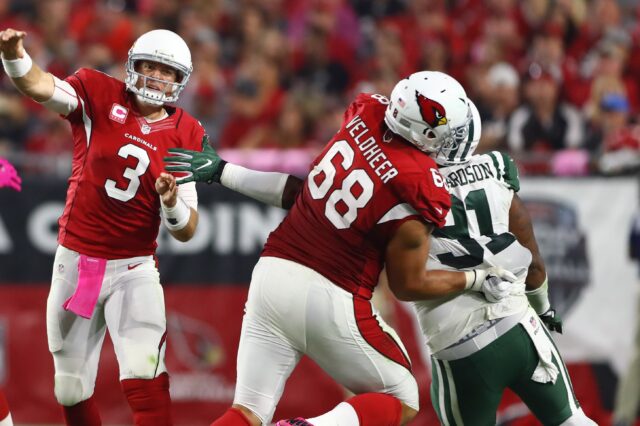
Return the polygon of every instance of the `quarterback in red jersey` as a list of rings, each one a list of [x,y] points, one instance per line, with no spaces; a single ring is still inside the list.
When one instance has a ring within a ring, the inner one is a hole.
[[[180,109],[166,105],[177,100],[192,71],[191,55],[188,46],[177,34],[166,30],[156,30],[143,34],[129,50],[125,83],[95,70],[83,69],[61,81],[34,64],[22,45],[26,32],[7,29],[0,33],[0,48],[5,71],[19,90],[48,109],[57,112],[71,124],[73,136],[73,162],[64,212],[59,221],[59,234],[51,287],[47,303],[47,329],[49,349],[54,358],[56,399],[63,407],[66,423],[70,425],[99,425],[101,420],[92,397],[103,339],[108,328],[117,355],[122,386],[137,425],[171,425],[169,386],[164,360],[166,341],[166,323],[163,293],[154,256],[162,212],[165,224],[172,236],[181,241],[188,241],[195,231],[198,217],[195,185],[178,188],[174,177],[164,172],[162,158],[170,147],[199,149],[206,136],[203,129],[195,119]]]
[[[457,81],[443,73],[421,71],[397,83],[390,100],[380,95],[360,94],[347,110],[343,125],[314,162],[304,184],[286,174],[257,172],[222,161],[208,145],[202,152],[169,149],[178,156],[166,158],[168,171],[189,173],[177,182],[217,182],[263,202],[291,209],[285,219],[269,237],[259,261],[254,270],[248,296],[237,359],[237,380],[233,406],[211,426],[269,424],[283,391],[285,382],[302,355],[307,355],[335,379],[357,395],[323,415],[309,420],[299,419],[281,424],[302,425],[387,426],[404,424],[416,415],[418,408],[418,389],[407,354],[395,331],[384,322],[369,302],[383,265],[386,269],[391,289],[399,299],[410,300],[437,297],[469,289],[480,291],[488,270],[474,270],[466,272],[425,271],[430,235],[434,227],[442,227],[450,206],[450,196],[434,161],[428,155],[467,137],[471,114],[465,91]]]

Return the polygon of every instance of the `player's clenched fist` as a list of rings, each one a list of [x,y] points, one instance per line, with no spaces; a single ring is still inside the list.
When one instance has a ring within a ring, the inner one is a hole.
[[[168,207],[172,207],[176,205],[177,199],[177,189],[176,180],[174,176],[170,174],[166,173],[162,173],[156,180],[155,184],[155,188],[158,193],[161,197],[162,203]]]
[[[10,28],[8,28],[0,32],[0,51],[2,54],[2,58],[10,60],[24,57],[23,39],[28,34],[24,31],[15,30]]]

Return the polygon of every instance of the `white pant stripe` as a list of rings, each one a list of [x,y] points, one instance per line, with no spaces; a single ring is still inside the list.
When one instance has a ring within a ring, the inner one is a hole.
[[[444,365],[448,383],[449,383],[449,393],[452,413],[457,426],[462,426],[463,424],[462,418],[459,406],[455,384],[451,370],[449,361],[443,360]]]
[[[574,396],[572,391],[570,379],[564,365],[563,361],[555,347],[556,346],[552,343],[550,347],[554,357],[557,360],[560,372],[562,375],[564,381],[568,399],[570,406],[572,415],[579,409],[576,405]],[[547,335],[548,338],[551,339],[548,334]]]

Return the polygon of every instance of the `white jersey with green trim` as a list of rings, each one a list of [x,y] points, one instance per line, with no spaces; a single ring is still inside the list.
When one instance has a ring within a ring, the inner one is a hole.
[[[427,269],[464,270],[500,266],[511,271],[518,277],[518,282],[524,282],[531,259],[530,251],[516,241],[515,236],[509,232],[509,212],[514,192],[519,190],[518,172],[514,162],[508,155],[497,152],[481,155],[474,155],[469,162],[459,165],[439,168],[446,181],[451,195],[452,207],[446,219],[445,226],[433,232]],[[526,310],[528,302],[524,294],[510,296],[497,303],[488,302],[480,292],[469,291],[457,295],[413,303],[423,331],[427,338],[430,349],[434,353],[453,345],[477,327],[489,320],[509,316]]]

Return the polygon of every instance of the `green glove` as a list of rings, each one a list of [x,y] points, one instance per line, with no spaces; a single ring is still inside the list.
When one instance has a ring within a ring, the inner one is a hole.
[[[164,162],[167,163],[166,168],[167,172],[179,172],[186,173],[186,176],[175,179],[178,185],[190,182],[205,182],[209,184],[213,182],[219,183],[222,172],[227,162],[223,160],[209,144],[209,140],[207,134],[202,139],[203,147],[202,152],[178,148],[171,148],[167,151],[174,156],[164,157]]]
[[[540,315],[539,316],[543,323],[545,324],[549,331],[555,331],[562,335],[562,320],[558,314],[557,316],[555,309],[549,308],[546,312]]]

